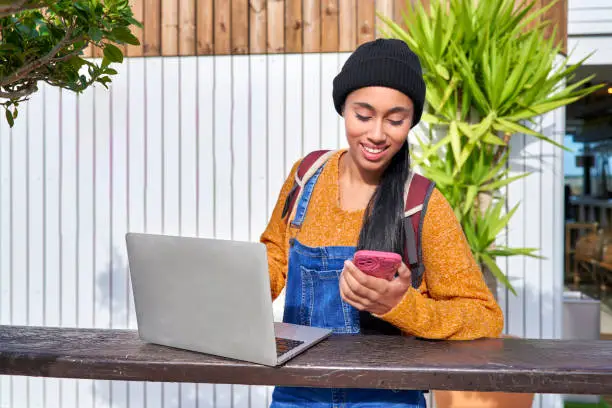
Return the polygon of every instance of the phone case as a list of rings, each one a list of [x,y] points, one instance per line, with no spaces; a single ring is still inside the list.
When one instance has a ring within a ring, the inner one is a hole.
[[[365,250],[360,250],[355,253],[353,263],[364,273],[380,278],[389,280],[393,279],[397,270],[401,264],[402,258],[399,254],[389,252]]]

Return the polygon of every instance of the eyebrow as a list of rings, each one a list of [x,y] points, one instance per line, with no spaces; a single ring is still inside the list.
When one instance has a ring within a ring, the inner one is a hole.
[[[400,106],[396,106],[388,111],[387,114],[391,114],[395,113],[402,112],[410,113],[412,111],[408,108]],[[373,111],[377,110],[371,105],[365,102],[355,102],[354,104]]]

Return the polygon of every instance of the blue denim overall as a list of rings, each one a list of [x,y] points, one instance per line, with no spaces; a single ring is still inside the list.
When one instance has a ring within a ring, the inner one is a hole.
[[[334,334],[354,334],[360,332],[359,311],[343,301],[339,291],[339,279],[345,260],[353,257],[355,247],[348,246],[309,247],[300,243],[296,238],[292,238],[290,244],[284,315],[283,322],[327,328],[332,330]],[[423,392],[368,389],[345,389],[286,387],[275,387],[271,408],[325,408],[330,407],[355,408],[378,407],[411,408],[426,406]],[[323,165],[310,179],[305,186],[300,200],[297,204],[293,225],[299,228],[303,221],[314,186],[323,168]]]

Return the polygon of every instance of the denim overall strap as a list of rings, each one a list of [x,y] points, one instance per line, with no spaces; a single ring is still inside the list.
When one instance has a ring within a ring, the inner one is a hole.
[[[311,196],[315,185],[319,177],[325,166],[325,164],[319,168],[307,182],[305,186],[303,187],[303,191],[300,200],[297,204],[297,206],[294,219],[292,221],[292,226],[299,228],[302,224],[304,220]]]

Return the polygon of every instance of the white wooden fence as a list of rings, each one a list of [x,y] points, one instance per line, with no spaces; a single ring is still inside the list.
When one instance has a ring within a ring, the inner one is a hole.
[[[345,145],[342,121],[334,111],[331,97],[332,79],[348,55],[330,54],[125,59],[109,91],[99,86],[79,96],[44,86],[23,108],[12,131],[3,120],[0,125],[0,324],[112,328],[136,328],[124,241],[126,230],[197,236],[257,240],[265,226],[289,167],[305,152],[319,147],[334,148]],[[513,141],[515,171],[535,170],[528,179],[515,183],[509,188],[510,203],[523,202],[506,236],[511,245],[539,247],[546,260],[518,258],[502,262],[502,267],[514,280],[519,296],[500,292],[509,333],[535,338],[560,337],[562,282],[562,157],[559,149],[519,136]],[[0,377],[0,408],[175,407],[265,407],[269,399],[270,388],[233,385],[131,383],[98,381]],[[543,118],[544,132],[561,142],[564,134],[564,115],[562,110]],[[558,396],[545,396],[533,406],[560,407]],[[277,319],[282,308],[282,298],[275,305]]]

